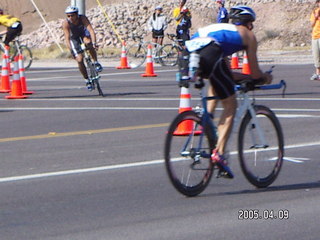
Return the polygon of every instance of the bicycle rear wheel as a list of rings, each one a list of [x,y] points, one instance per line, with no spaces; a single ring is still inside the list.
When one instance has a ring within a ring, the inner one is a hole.
[[[179,54],[179,50],[177,46],[173,46],[172,44],[166,44],[159,50],[159,54],[160,64],[163,66],[173,66],[177,65],[178,61]]]
[[[32,63],[33,59],[33,55],[31,50],[25,45],[21,45],[20,48],[21,53],[23,57],[24,64],[24,68],[27,69],[29,69]],[[19,54],[17,48],[16,50],[16,46],[15,48],[14,46],[15,52],[13,56],[12,54],[11,61],[14,61],[14,57],[19,55],[17,54]]]
[[[145,61],[147,53],[147,50],[140,44],[136,44],[129,46],[126,53],[128,59],[128,63],[131,68],[136,68],[141,66]]]
[[[204,122],[194,111],[186,111],[178,115],[173,121],[170,126],[166,136],[164,153],[166,169],[170,180],[176,190],[186,196],[191,197],[200,194],[208,185],[212,176],[214,168],[211,159],[211,155],[216,143],[215,131],[208,124],[204,124]]]
[[[280,172],[283,161],[284,151],[284,143],[282,131],[279,121],[273,112],[265,106],[257,105],[255,108],[256,116],[262,132],[263,132],[266,143],[262,143],[258,134],[258,128],[252,121],[252,117],[249,112],[245,116],[240,127],[238,141],[238,151],[241,169],[248,181],[255,186],[259,188],[263,188],[268,186],[274,182]]]

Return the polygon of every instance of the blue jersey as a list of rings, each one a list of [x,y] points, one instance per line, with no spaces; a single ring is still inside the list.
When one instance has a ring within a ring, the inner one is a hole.
[[[198,49],[208,44],[205,39],[211,39],[217,43],[221,48],[223,52],[223,56],[229,56],[236,52],[241,51],[239,50],[244,50],[245,46],[244,47],[242,39],[235,25],[231,24],[224,23],[220,23],[218,24],[212,24],[205,27],[201,28],[192,36],[190,41],[194,40],[201,41],[200,39],[203,38],[204,40],[202,46],[198,43]]]
[[[217,17],[217,23],[227,23],[228,21],[228,12],[226,8],[222,7],[219,10]]]

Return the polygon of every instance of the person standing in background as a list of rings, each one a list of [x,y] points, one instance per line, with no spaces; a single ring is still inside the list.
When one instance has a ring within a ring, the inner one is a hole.
[[[314,64],[316,69],[315,73],[311,76],[310,80],[314,81],[315,80],[320,80],[320,0],[316,0],[315,7],[312,12],[310,18],[311,25],[312,29],[312,52],[314,59]]]
[[[162,45],[164,36],[164,32],[166,29],[168,25],[167,20],[167,18],[162,12],[163,9],[162,6],[157,6],[155,9],[155,11],[149,19],[147,25],[148,23],[148,28],[152,33],[152,41],[161,45]]]
[[[227,9],[224,7],[225,1],[226,0],[216,0],[216,2],[218,6],[218,12],[217,19],[217,23],[228,23],[229,20],[228,13]]]
[[[192,24],[191,21],[191,13],[188,8],[184,6],[181,10],[180,13],[176,19],[177,23],[178,23],[177,26],[176,31],[177,39],[181,39],[182,40],[181,43],[183,47],[185,42],[185,41],[190,40],[190,29]]]

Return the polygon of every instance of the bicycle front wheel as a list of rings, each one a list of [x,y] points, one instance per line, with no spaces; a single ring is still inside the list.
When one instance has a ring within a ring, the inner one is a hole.
[[[178,115],[171,124],[167,133],[165,143],[165,149],[164,153],[166,169],[170,180],[176,190],[186,196],[191,197],[200,194],[208,185],[212,176],[214,167],[211,161],[211,153],[215,146],[216,142],[215,132],[211,127],[211,125],[205,124],[199,116],[194,111],[185,111]]]
[[[24,67],[26,70],[29,69],[32,63],[33,59],[33,55],[31,50],[25,45],[21,45],[20,48],[21,53],[23,57]],[[19,55],[18,54],[18,52],[15,48],[15,52],[13,56],[12,57],[11,61],[13,61],[15,56]]]
[[[89,68],[91,83],[94,90],[96,87],[100,96],[104,97],[104,94],[101,88],[100,83],[99,81],[100,77],[96,69],[94,64],[90,61],[92,60],[87,60],[88,70]]]
[[[128,59],[128,63],[131,68],[135,68],[139,67],[144,63],[146,59],[147,51],[141,44],[136,44],[129,46],[126,53]]]
[[[163,66],[173,66],[177,65],[178,61],[179,54],[179,50],[177,46],[173,46],[172,44],[166,44],[159,50],[159,54],[160,64]]]
[[[255,109],[258,124],[253,123],[251,114],[248,112],[243,119],[240,127],[238,139],[238,151],[241,169],[248,181],[255,186],[259,188],[263,188],[268,186],[274,182],[280,172],[283,161],[284,151],[284,143],[282,131],[279,120],[271,110],[265,106],[257,105]]]

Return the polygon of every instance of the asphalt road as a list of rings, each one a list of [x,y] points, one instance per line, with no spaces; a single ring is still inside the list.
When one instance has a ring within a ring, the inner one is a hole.
[[[76,68],[54,68],[50,66],[43,68],[36,68],[26,73],[29,90],[34,90],[34,94],[23,100],[14,100],[0,99],[0,149],[1,153],[0,168],[0,239],[7,240],[66,240],[116,240],[128,239],[135,240],[184,239],[248,239],[319,239],[320,189],[319,160],[320,82],[309,81],[314,66],[309,65],[278,65],[274,71],[275,82],[284,78],[287,82],[286,98],[282,98],[279,90],[256,93],[257,102],[271,107],[279,117],[284,131],[286,148],[284,165],[278,179],[267,189],[258,190],[248,183],[240,171],[236,155],[231,155],[231,167],[235,174],[234,180],[214,179],[202,194],[194,198],[187,198],[176,192],[168,180],[162,159],[165,133],[169,123],[178,112],[180,91],[175,81],[175,69],[154,68],[159,77],[143,79],[140,75],[145,69],[120,70],[105,67],[101,81],[106,98],[99,97],[95,92],[88,92]],[[275,215],[278,219],[239,220],[241,213],[255,210],[262,214],[265,210]],[[198,102],[197,91],[191,88],[193,106]],[[290,214],[288,219],[279,219],[284,211]],[[230,145],[230,152],[235,150],[235,142],[232,138]]]

